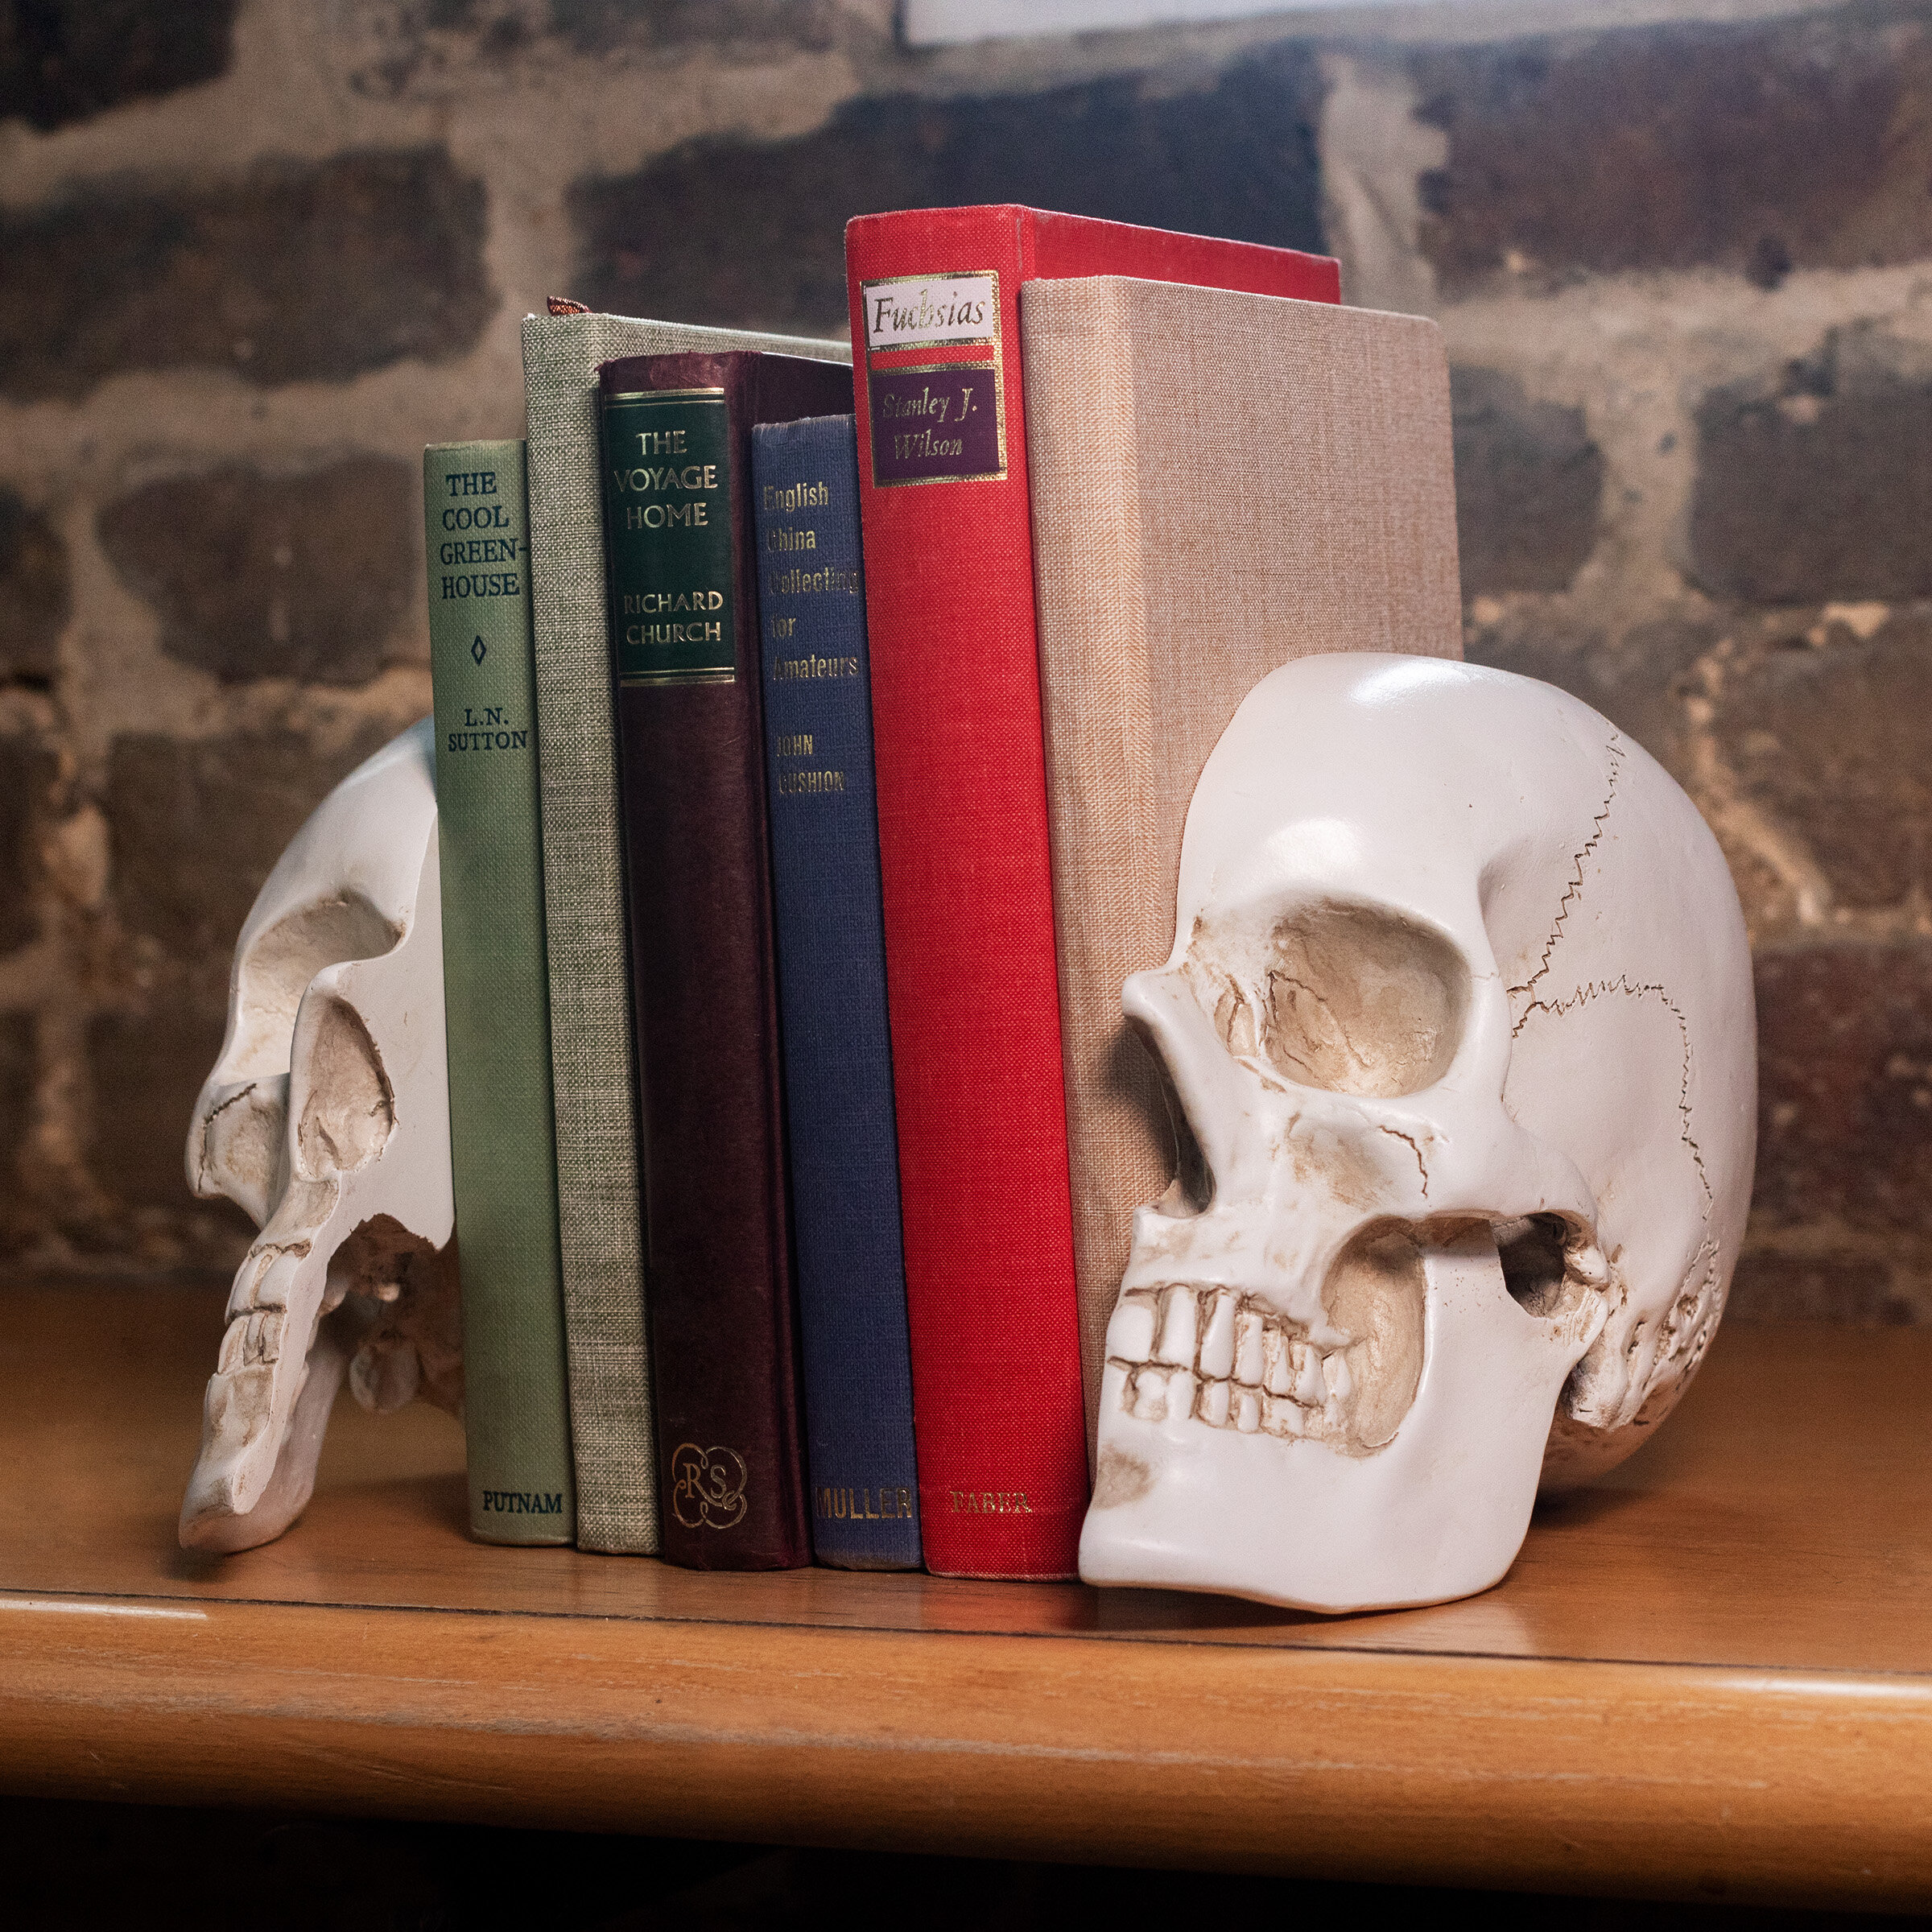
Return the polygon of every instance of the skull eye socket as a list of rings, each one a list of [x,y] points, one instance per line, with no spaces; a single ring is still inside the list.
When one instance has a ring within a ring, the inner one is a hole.
[[[296,1129],[296,1166],[304,1179],[314,1179],[332,1171],[352,1172],[368,1165],[382,1150],[395,1125],[394,1093],[380,1054],[361,1015],[341,1000],[330,997],[304,1015],[308,1088]]]
[[[237,1036],[225,1060],[228,1077],[238,1080],[288,1071],[291,1037],[302,998],[314,976],[330,965],[385,955],[399,942],[402,932],[363,896],[352,891],[293,910],[256,938],[241,963],[242,1000]]]
[[[1261,1059],[1282,1076],[1300,1085],[1365,1096],[1389,1097],[1419,1092],[1442,1078],[1455,1057],[1468,1002],[1468,973],[1462,957],[1441,934],[1380,908],[1327,903],[1299,909],[1274,925],[1245,984],[1224,979],[1213,1013],[1218,1032],[1231,1055]]]

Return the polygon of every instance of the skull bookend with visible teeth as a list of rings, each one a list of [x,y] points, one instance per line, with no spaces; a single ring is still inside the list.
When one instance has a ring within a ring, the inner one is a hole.
[[[1307,658],[1270,675],[1246,698],[1202,771],[1185,826],[1172,957],[1127,981],[1124,1007],[1164,1062],[1184,1121],[1182,1172],[1162,1201],[1139,1211],[1102,1373],[1096,1487],[1080,1547],[1087,1581],[1220,1591],[1302,1608],[1340,1612],[1443,1601],[1497,1583],[1521,1547],[1537,1489],[1583,1480],[1629,1454],[1675,1404],[1716,1329],[1744,1225],[1755,1154],[1754,1014],[1747,936],[1726,862],[1692,804],[1651,758],[1577,700],[1528,679],[1435,659],[1353,654]]]
[[[180,1533],[184,1546],[222,1552],[254,1546],[282,1533],[308,1503],[329,1413],[345,1375],[365,1407],[388,1411],[418,1394],[452,1412],[461,1407],[460,1310],[454,1263],[434,769],[427,720],[365,762],[331,794],[296,836],[259,894],[235,948],[224,1048],[197,1100],[187,1147],[188,1182],[197,1196],[234,1199],[260,1227],[235,1278],[217,1367],[206,1393],[201,1449],[183,1504]]]

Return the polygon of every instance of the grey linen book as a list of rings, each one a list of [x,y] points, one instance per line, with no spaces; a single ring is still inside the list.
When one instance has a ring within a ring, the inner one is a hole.
[[[560,1236],[580,1547],[611,1552],[652,1554],[659,1547],[655,1449],[644,1304],[644,1250],[610,661],[607,630],[596,373],[600,362],[634,355],[758,350],[849,362],[847,344],[579,312],[526,316],[523,323],[536,682]]]
[[[1123,1020],[1121,989],[1129,974],[1164,962],[1172,944],[1181,833],[1199,771],[1243,697],[1268,672],[1305,654],[1356,650],[1461,657],[1461,623],[1447,361],[1440,330],[1426,318],[1115,276],[1025,282],[1019,291],[1029,470],[1083,1373],[1092,1452],[1105,1332],[1129,1249],[1133,1208],[1156,1199],[1174,1174],[1177,1154],[1156,1069]]]

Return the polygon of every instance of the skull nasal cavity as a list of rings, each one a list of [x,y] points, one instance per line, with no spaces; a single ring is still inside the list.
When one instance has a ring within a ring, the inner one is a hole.
[[[1392,1096],[1418,1092],[1442,1078],[1455,1055],[1468,1002],[1468,972],[1459,955],[1443,935],[1393,914],[1371,907],[1325,905],[1300,910],[1274,925],[1261,967],[1256,1047],[1275,1071],[1299,1084],[1362,1096]]]
[[[339,999],[325,1000],[305,1042],[298,1038],[296,1078],[305,1089],[297,1133],[297,1160],[303,1175],[311,1178],[358,1170],[380,1154],[394,1126],[394,1096],[378,1051],[358,1013]]]

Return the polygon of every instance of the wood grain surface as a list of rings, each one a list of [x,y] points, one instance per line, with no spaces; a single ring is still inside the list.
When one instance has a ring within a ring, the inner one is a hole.
[[[640,1559],[483,1547],[464,1535],[460,1430],[427,1409],[380,1419],[339,1406],[310,1512],[279,1544],[225,1559],[182,1554],[173,1528],[220,1325],[221,1295],[204,1288],[12,1286],[0,1331],[0,1788],[68,1795],[318,1806],[357,1812],[835,1844],[1797,1903],[1932,1904],[1932,1333],[1729,1328],[1679,1414],[1624,1469],[1538,1515],[1511,1575],[1482,1598],[1422,1611],[1330,1620],[1199,1596],[835,1574],[697,1575]]]

